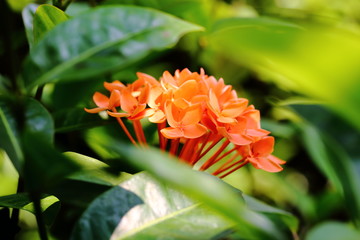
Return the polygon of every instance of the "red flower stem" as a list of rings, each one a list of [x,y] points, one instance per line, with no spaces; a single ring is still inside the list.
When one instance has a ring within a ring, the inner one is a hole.
[[[167,142],[167,139],[162,135],[161,130],[166,126],[166,122],[162,122],[164,123],[158,123],[157,126],[158,133],[159,143],[160,149],[165,151]]]
[[[192,139],[186,139],[185,142],[186,143],[184,143],[179,155],[179,158],[185,160],[185,161],[187,160],[183,158],[184,156],[188,151],[187,149],[190,148],[187,146],[189,146]]]
[[[171,142],[169,153],[172,155],[176,156],[178,150],[180,139],[181,138],[176,138],[178,139],[172,139]]]
[[[238,154],[233,155],[228,161],[227,161],[218,168],[213,174],[217,175],[221,171],[234,161],[238,156],[241,156]]]
[[[132,120],[135,133],[139,143],[142,145],[146,145],[146,140],[142,126],[140,120]]]
[[[213,163],[214,165],[214,163],[216,159],[222,152],[230,143],[230,141],[228,140],[226,140],[215,153],[212,157],[207,160],[201,167],[200,170],[205,170],[209,168]]]
[[[232,164],[226,167],[222,167],[217,170],[212,174],[216,175],[220,175],[219,174],[224,172],[238,164],[245,161],[245,160],[247,161],[245,157],[243,157],[243,158],[237,161],[236,161]]]
[[[219,177],[219,178],[223,178],[227,176],[237,170],[244,166],[248,163],[248,160],[245,161],[241,164],[230,171],[220,176]],[[239,163],[242,161],[239,161],[235,163]]]
[[[234,147],[234,148],[226,152],[215,160],[214,160],[213,164],[214,164],[221,160],[225,157],[227,156],[234,151],[237,150],[237,147]]]
[[[179,156],[179,158],[180,158],[187,162],[191,164],[191,161],[194,155],[196,158],[197,154],[197,150],[196,150],[198,143],[201,138],[200,136],[199,138],[193,139],[187,139],[186,143],[185,143],[183,148]]]
[[[200,149],[193,154],[191,158],[189,162],[190,162],[191,165],[195,165],[201,158],[199,157],[201,153],[206,145],[211,134],[210,132],[205,135],[201,137],[200,137],[198,141],[201,141],[202,139],[202,143]]]
[[[120,117],[116,117],[116,119],[119,124],[129,139],[136,147],[137,145],[137,144],[134,139],[131,135],[130,133],[123,122]],[[117,112],[115,108],[112,109],[113,112]]]
[[[222,138],[222,136],[219,136],[218,139],[214,139],[214,141],[204,152],[200,154],[199,159],[199,160],[209,152]]]

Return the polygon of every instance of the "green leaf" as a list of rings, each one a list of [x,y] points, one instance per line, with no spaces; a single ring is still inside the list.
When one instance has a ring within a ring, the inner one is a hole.
[[[21,149],[20,144],[9,124],[8,120],[3,111],[1,107],[0,109],[0,137],[1,139],[0,144],[0,148],[4,149],[13,163],[15,167],[18,171],[22,168],[23,160],[24,157]]]
[[[23,147],[25,154],[25,163],[24,172],[25,182],[27,186],[30,191],[43,191],[48,188],[57,184],[61,181],[67,176],[79,170],[79,166],[59,152],[47,141],[36,133],[25,132],[23,138]]]
[[[32,3],[33,4],[29,4],[23,9],[22,13],[22,17],[24,25],[27,38],[30,49],[32,49],[32,48],[34,44],[34,27],[33,20],[34,22],[34,17],[36,10],[39,6],[40,5],[36,4]]]
[[[33,203],[30,199],[29,195],[26,193],[16,193],[18,194],[14,194],[0,197],[0,207],[4,207],[13,208],[24,210],[32,213],[35,214],[34,204]],[[59,199],[54,196],[50,195],[45,195],[40,198],[41,205],[41,210],[44,216],[44,219],[49,226],[54,221],[57,214],[60,209],[60,204]]]
[[[216,235],[230,228],[234,225],[208,209],[202,204],[195,202],[187,197],[182,193],[173,189],[167,184],[163,184],[147,173],[143,172],[135,175],[130,179],[120,184],[120,186],[138,195],[145,203],[132,209],[125,215],[113,234],[110,239],[155,239],[160,236],[165,239],[211,239]]]
[[[33,20],[33,30],[34,42],[35,44],[39,42],[43,37],[43,36],[57,25],[60,23],[65,21],[69,19],[69,17],[61,10],[51,5],[45,4],[39,6],[36,11]]]
[[[98,184],[110,186],[118,185],[120,182],[129,177],[127,173],[122,173],[118,176],[114,175],[105,170],[110,167],[106,164],[96,159],[80,154],[73,152],[65,152],[64,155],[77,163],[82,169],[82,170],[76,173],[69,176],[68,178],[70,179],[88,182]]]
[[[51,143],[53,142],[54,134],[54,123],[52,117],[45,107],[41,103],[36,100],[31,98],[23,99],[24,109],[24,115],[25,119],[23,131],[31,134],[35,134],[42,138],[45,142]]]
[[[177,188],[182,191],[190,197],[204,203],[210,208],[219,214],[235,224],[235,228],[240,232],[242,236],[263,239],[285,239],[285,236],[275,226],[269,219],[246,208],[243,200],[239,194],[231,187],[214,176],[192,170],[185,165],[157,150],[149,148],[145,150],[139,149],[132,147],[126,147],[112,139],[112,144],[107,146],[102,143],[103,147],[107,147],[111,151],[119,153],[132,164],[142,169],[147,171],[161,181]]]
[[[299,223],[297,218],[293,215],[290,213],[285,211],[268,205],[252,197],[245,194],[243,194],[243,196],[247,205],[251,210],[265,214],[278,216],[279,219],[295,234],[297,231]]]
[[[359,96],[360,84],[358,80],[360,76],[360,71],[357,64],[360,60],[360,36],[339,28],[313,27],[302,28],[288,23],[266,18],[254,18],[252,19],[230,19],[221,21],[215,29],[208,37],[209,44],[213,49],[238,63],[247,64],[259,71],[266,72],[272,79],[276,79],[280,84],[300,93],[325,101],[327,105],[360,130],[360,113]]]
[[[76,107],[69,109],[65,109],[55,112],[53,115],[55,122],[55,127],[56,125],[55,131],[59,133],[66,132],[76,131],[98,126],[109,124],[109,122],[102,119],[96,114],[90,114],[84,111],[84,109],[80,107]]]
[[[317,240],[321,239],[332,240],[340,240],[338,239],[347,240],[356,240],[360,239],[360,232],[358,231],[357,231],[347,224],[346,224],[339,222],[324,222],[311,229],[307,235],[306,236],[305,240]]]
[[[351,215],[356,224],[360,224],[360,179],[358,174],[356,173],[355,166],[348,155],[341,146],[334,141],[330,136],[320,132],[312,125],[309,123],[305,123],[301,125],[303,143],[315,163],[319,168],[329,179],[342,194],[346,203],[345,205],[348,209],[349,214]]]
[[[3,207],[13,208],[20,209],[28,211],[32,213],[35,213],[34,207],[32,202],[30,199],[28,194],[24,193],[16,193],[18,194],[14,194],[6,196],[1,196],[0,199],[0,206]],[[41,207],[43,212],[53,204],[59,201],[56,197],[51,195],[52,196],[43,196],[41,199]]]
[[[32,51],[25,65],[23,75],[27,89],[31,89],[36,86],[50,82],[79,79],[83,79],[124,67],[140,59],[155,50],[161,50],[175,44],[180,37],[184,34],[193,31],[200,31],[200,27],[186,22],[169,15],[153,10],[145,8],[129,6],[107,6],[96,8],[60,24],[47,34],[44,37]]]
[[[126,213],[135,206],[142,203],[141,199],[133,193],[117,186],[104,193],[94,200],[83,214],[75,226],[70,239],[82,240],[96,240],[109,239],[113,231]]]

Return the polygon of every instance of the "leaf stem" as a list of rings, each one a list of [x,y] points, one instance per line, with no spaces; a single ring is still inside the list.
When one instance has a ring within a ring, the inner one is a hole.
[[[41,240],[48,240],[48,238],[45,224],[42,213],[41,206],[40,194],[36,193],[32,193],[31,196],[33,197],[31,197],[34,204],[34,207],[36,219],[37,222],[39,235]]]

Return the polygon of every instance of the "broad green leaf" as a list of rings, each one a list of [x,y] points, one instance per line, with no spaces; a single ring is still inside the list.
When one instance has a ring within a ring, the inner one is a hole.
[[[31,212],[31,213],[35,213],[33,203],[30,199],[29,195],[25,193],[19,193],[11,195],[5,196],[0,197],[0,206],[3,207],[13,208],[25,210]],[[49,195],[51,196],[43,196],[41,199],[41,207],[43,212],[49,207],[53,204],[59,201],[55,196]]]
[[[64,109],[60,111],[55,112],[53,115],[55,122],[55,131],[59,133],[66,132],[81,130],[89,128],[108,124],[109,122],[105,121],[96,114],[90,114],[84,111],[84,109],[79,107],[75,107],[70,109]]]
[[[57,184],[67,176],[79,170],[79,166],[73,161],[66,157],[55,149],[50,143],[36,133],[25,132],[23,136],[23,147],[25,155],[24,176],[26,184],[30,191],[43,191],[48,188]]]
[[[6,0],[9,5],[13,11],[22,12],[20,11],[24,9],[22,8],[24,8],[30,3],[34,2],[34,0]]]
[[[31,98],[23,99],[24,109],[24,119],[25,119],[23,132],[24,131],[29,133],[38,135],[40,137],[45,141],[49,143],[53,143],[54,133],[54,123],[52,117],[45,107],[39,102]]]
[[[69,19],[69,17],[61,10],[51,5],[45,4],[44,5],[40,5],[36,10],[33,20],[33,32],[34,42],[35,44],[39,42],[47,32],[48,32],[56,26],[56,25]]]
[[[285,211],[268,205],[250,196],[243,194],[244,199],[247,205],[250,209],[254,211],[263,213],[265,214],[274,215],[278,216],[285,225],[294,233],[296,233],[298,228],[299,223],[297,218],[293,215],[290,213]]]
[[[301,93],[326,102],[327,106],[333,109],[360,130],[360,109],[359,105],[360,71],[357,64],[360,60],[360,37],[345,30],[321,27],[311,27],[301,28],[291,24],[265,18],[254,18],[252,19],[232,19],[222,20],[215,29],[208,37],[209,43],[216,51],[237,62],[248,64],[255,69],[267,72],[274,79],[283,79],[279,83]]]
[[[156,239],[160,236],[165,239],[209,239],[230,228],[234,225],[208,209],[202,204],[195,202],[187,197],[182,193],[170,187],[171,185],[162,183],[152,177],[146,172],[142,172],[133,176],[132,178],[120,184],[121,187],[136,194],[142,199],[144,203],[133,208],[124,216],[111,237],[112,240],[121,239]]]
[[[5,196],[0,197],[0,207],[4,207],[13,208],[24,210],[32,213],[35,214],[35,211],[34,204],[27,193],[19,193],[11,195]],[[60,209],[60,204],[59,199],[54,196],[50,195],[45,195],[41,197],[40,201],[42,214],[43,214],[46,224],[51,225]]]
[[[33,23],[34,19],[34,15],[36,10],[39,6],[38,4],[28,4],[22,11],[22,17],[24,25],[27,38],[30,49],[32,49],[32,48],[34,44],[34,27]]]
[[[37,101],[31,98],[20,98],[16,99],[3,97],[0,100],[0,134],[1,136],[0,147],[4,149],[7,153],[18,171],[21,172],[24,159],[20,141],[21,135],[20,129],[37,135],[49,143],[53,143],[54,128],[54,124],[51,116],[47,110]]]
[[[141,6],[148,7],[160,10],[171,14],[181,18],[185,20],[199,24],[203,26],[207,26],[210,21],[210,17],[211,7],[213,7],[214,3],[208,0],[153,0],[149,1],[149,0],[126,0],[121,2],[121,4],[125,4]],[[107,0],[102,4],[119,4],[119,0]]]
[[[70,239],[83,240],[96,240],[109,239],[113,231],[126,213],[135,206],[142,203],[141,199],[133,193],[118,186],[116,186],[95,199],[84,212],[74,228]]]
[[[131,175],[124,173],[119,174],[121,175],[116,176],[106,171],[106,169],[110,167],[106,164],[98,160],[78,153],[72,152],[65,152],[64,155],[77,163],[82,169],[78,172],[69,176],[68,178],[71,179],[82,181],[109,186],[113,186],[118,184],[125,179],[130,177]]]
[[[347,224],[339,222],[325,222],[316,226],[310,230],[306,236],[305,240],[317,240],[321,239],[332,240],[356,240],[360,239],[360,232],[356,230]]]
[[[26,88],[30,90],[35,86],[51,82],[80,79],[85,79],[91,76],[97,75],[124,67],[140,59],[155,50],[161,50],[175,44],[180,37],[186,33],[201,30],[201,27],[186,22],[161,12],[145,8],[130,6],[107,6],[96,8],[66,21],[58,25],[43,38],[33,49],[30,56],[25,64],[23,75],[25,82]]]
[[[120,154],[132,164],[142,169],[147,171],[163,182],[179,189],[189,196],[199,201],[204,203],[210,208],[235,224],[235,228],[240,231],[241,235],[245,237],[249,237],[261,239],[285,239],[283,233],[278,231],[274,224],[269,219],[246,208],[243,200],[233,188],[213,176],[192,170],[185,165],[157,150],[149,148],[145,150],[139,149],[132,147],[126,147],[118,142],[114,144],[117,141],[113,140],[111,145],[99,144],[113,152]]]
[[[19,142],[10,126],[9,122],[2,109],[1,107],[0,110],[0,139],[1,137],[0,144],[0,148],[4,149],[13,163],[15,167],[18,171],[21,169],[23,162],[23,154],[20,146],[20,142]]]
[[[357,175],[355,166],[348,155],[340,145],[327,134],[319,132],[315,127],[308,123],[301,124],[303,142],[307,150],[314,161],[314,162],[319,168],[329,179],[342,194],[350,215],[351,215],[356,224],[360,224],[360,180],[359,175]]]
[[[9,195],[15,193],[17,190],[19,175],[13,164],[4,150],[0,149],[0,177],[1,181],[0,196]]]

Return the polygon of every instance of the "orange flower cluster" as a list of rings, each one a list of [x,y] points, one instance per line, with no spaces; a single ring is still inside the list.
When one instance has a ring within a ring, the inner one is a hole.
[[[107,110],[108,115],[115,117],[133,144],[137,146],[147,147],[146,140],[140,120],[145,118],[158,125],[159,146],[162,150],[167,151],[192,165],[196,164],[200,170],[207,170],[216,163],[217,169],[212,173],[222,178],[235,171],[250,162],[256,168],[271,172],[277,172],[282,170],[281,164],[286,163],[272,155],[274,143],[274,137],[268,136],[270,132],[260,128],[260,113],[252,105],[248,105],[248,99],[238,97],[236,91],[229,85],[225,85],[223,79],[218,80],[211,76],[206,75],[203,69],[198,73],[185,69],[181,71],[177,70],[173,76],[166,70],[159,81],[145,73],[137,73],[138,79],[130,84],[124,85],[119,80],[111,83],[105,82],[104,86],[110,93],[110,98],[98,92],[94,94],[93,99],[97,107],[92,109],[84,109],[90,113],[96,113]],[[123,116],[133,122],[136,141],[132,136],[122,121]],[[217,163],[221,160],[225,161],[223,164]]]

